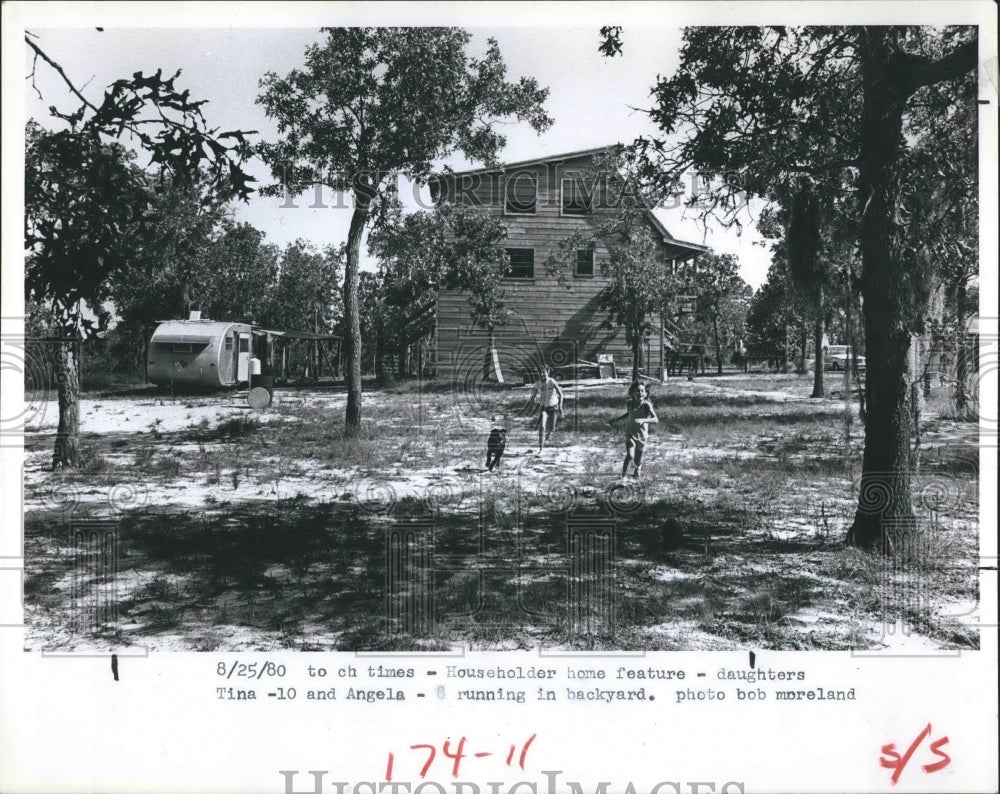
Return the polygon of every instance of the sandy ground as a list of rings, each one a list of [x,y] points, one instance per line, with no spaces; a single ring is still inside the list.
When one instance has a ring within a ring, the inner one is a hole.
[[[113,517],[125,511],[147,509],[209,516],[256,504],[353,502],[377,512],[408,497],[460,509],[472,508],[485,487],[514,490],[566,510],[599,494],[615,494],[624,510],[630,502],[668,500],[680,495],[695,503],[719,498],[718,484],[710,481],[720,463],[752,460],[762,454],[759,444],[725,448],[697,445],[662,421],[647,453],[670,462],[666,473],[640,487],[618,480],[622,451],[617,433],[607,435],[604,442],[557,433],[543,452],[537,451],[537,435],[523,418],[513,421],[501,472],[487,473],[481,459],[470,460],[463,445],[448,442],[469,437],[480,441],[502,417],[476,415],[469,408],[415,395],[368,393],[364,399],[365,422],[380,421],[380,415],[405,408],[419,420],[409,429],[424,444],[437,444],[441,453],[430,463],[405,454],[387,467],[344,466],[293,456],[243,439],[239,448],[247,457],[220,478],[208,471],[150,476],[129,465],[141,447],[151,447],[160,455],[191,459],[233,448],[225,439],[210,439],[213,431],[250,417],[258,423],[296,421],[299,414],[314,410],[341,417],[347,395],[326,390],[280,391],[272,408],[253,412],[239,393],[170,399],[152,396],[84,398],[81,403],[82,444],[97,436],[114,439],[105,457],[115,482],[55,478],[48,468],[58,408],[53,401],[36,406],[36,421],[26,428],[24,471],[25,512],[38,518],[77,511],[93,518]],[[833,414],[844,409],[841,402],[818,403],[802,396],[801,380],[795,389],[754,391],[710,381],[677,379],[662,387],[676,394],[729,396],[778,403],[800,402]],[[780,616],[784,634],[856,636],[858,617],[828,602]],[[708,632],[695,621],[669,620],[648,630],[668,642],[709,650],[739,648],[739,642]],[[773,515],[767,527],[747,526],[746,533],[768,541],[815,537],[820,516],[793,512]],[[284,647],[281,633],[228,625],[212,629],[211,647],[261,650]],[[940,642],[900,626],[895,632],[869,625],[865,631],[870,646],[900,652],[940,649]],[[32,618],[32,645],[65,648],[94,645],[60,624],[57,617],[37,612]],[[849,515],[857,498],[844,481],[817,482],[830,515]],[[187,631],[151,630],[143,644],[166,650],[197,648],[200,638]],[[813,560],[762,562],[760,574],[816,577],[818,589],[831,583],[810,572]],[[972,598],[934,603],[935,617],[975,623],[978,607]],[[589,393],[624,391],[621,383],[584,382],[567,385],[567,412]],[[704,574],[656,565],[645,576],[666,586]],[[118,586],[139,593],[150,574],[130,569]],[[317,626],[311,637],[311,648],[337,647],[339,637]],[[724,576],[728,565],[747,566],[746,560],[716,559],[707,575]],[[752,482],[747,493],[733,496],[734,501],[757,500],[763,510],[773,495],[753,492]],[[155,599],[130,616],[140,622],[159,608]],[[51,583],[56,592],[71,586],[65,577]],[[205,440],[185,439],[193,428],[205,434]],[[48,551],[62,554],[54,542]]]
[[[262,448],[245,462],[246,476],[230,488],[208,483],[209,475],[174,482],[158,480],[154,487],[139,476],[122,475],[119,491],[128,493],[128,506],[218,510],[237,502],[297,498],[323,500],[351,498],[363,501],[420,496],[435,484],[443,489],[441,496],[466,489],[447,487],[458,479],[468,486],[486,472],[482,462],[464,456],[445,456],[437,466],[412,468],[405,458],[393,467],[370,472],[360,467],[332,468],[306,460],[296,463],[293,471],[281,470],[278,460]],[[272,408],[254,412],[241,393],[179,397],[81,398],[80,415],[82,437],[112,435],[124,441],[133,437],[156,445],[156,437],[195,428],[210,431],[225,422],[247,418],[262,423],[285,420],[298,409],[321,408],[335,415],[343,411],[347,395],[327,390],[277,391]],[[603,482],[617,481],[623,451],[618,442],[600,446],[572,443],[558,431],[541,454],[537,448],[537,434],[521,419],[512,430],[502,465],[502,476],[516,478],[520,487],[550,489],[553,474],[588,474]],[[67,494],[54,493],[49,472],[51,437],[57,426],[58,406],[54,400],[37,403],[36,419],[26,425],[25,466],[25,511],[52,509],[62,502],[87,509],[95,516],[105,515],[116,507],[106,488],[61,484]],[[758,453],[750,450],[688,448],[682,436],[662,427],[654,431],[648,454],[668,457],[677,476],[689,480],[699,476],[714,458],[749,458]],[[423,426],[415,431],[433,436],[442,431],[484,439],[498,418],[470,415],[469,408],[456,405],[443,407],[423,406]],[[808,402],[805,397],[785,391],[754,392],[703,381],[673,380],[665,388],[687,394],[725,394],[763,398],[780,402]],[[576,399],[585,400],[587,392],[624,392],[624,381],[583,380],[565,384],[567,413]],[[399,396],[375,392],[364,394],[364,422],[371,422],[391,405],[399,411]],[[206,444],[163,442],[163,448],[181,456],[205,451]],[[674,488],[674,483],[646,482],[652,497]],[[132,452],[107,455],[111,464],[126,464]],[[408,407],[419,412],[420,400],[415,398]],[[527,399],[530,387],[521,390]]]

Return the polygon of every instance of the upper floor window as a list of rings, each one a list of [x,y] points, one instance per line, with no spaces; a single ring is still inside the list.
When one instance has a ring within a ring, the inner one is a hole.
[[[528,248],[506,248],[509,259],[510,265],[508,276],[512,278],[518,278],[529,279],[534,277],[534,249]]]
[[[516,171],[507,175],[505,182],[505,214],[535,214],[537,202],[537,177],[534,172],[522,171]]]
[[[593,190],[588,191],[587,187],[581,179],[563,178],[561,184],[561,209],[563,215],[586,215],[590,213],[593,195]]]
[[[577,249],[576,254],[576,259],[575,276],[594,276],[594,261],[595,257],[594,250],[591,246],[591,248],[585,248]]]

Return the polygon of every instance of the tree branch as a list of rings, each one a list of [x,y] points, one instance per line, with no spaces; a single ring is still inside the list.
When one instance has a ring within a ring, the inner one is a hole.
[[[45,61],[59,74],[70,89],[84,104],[88,108],[97,113],[97,108],[89,101],[83,95],[70,80],[61,66],[44,53],[40,48],[25,35],[24,40],[34,52],[36,58],[40,57]]]
[[[950,53],[935,61],[907,53],[896,53],[890,62],[893,68],[905,83],[910,93],[922,87],[958,78],[975,68],[978,57],[978,39],[974,39],[957,47]]]

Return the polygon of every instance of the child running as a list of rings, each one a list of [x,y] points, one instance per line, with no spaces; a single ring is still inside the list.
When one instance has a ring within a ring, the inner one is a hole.
[[[539,453],[541,453],[545,442],[549,439],[556,428],[558,416],[562,414],[564,394],[558,383],[551,375],[551,369],[547,366],[543,366],[541,370],[541,377],[534,385],[529,401],[530,404],[538,394],[540,412],[538,417],[539,447]]]
[[[622,468],[622,478],[626,478],[630,461],[634,466],[634,477],[640,480],[643,454],[648,437],[648,426],[659,421],[648,395],[647,387],[642,383],[633,383],[628,390],[628,410],[622,415],[611,420],[609,424],[627,419],[625,431],[625,456]]]

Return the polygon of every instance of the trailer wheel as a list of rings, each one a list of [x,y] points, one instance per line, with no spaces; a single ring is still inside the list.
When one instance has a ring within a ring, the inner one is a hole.
[[[258,386],[250,389],[247,399],[250,407],[256,410],[262,410],[270,406],[273,396],[271,391],[263,387]]]

